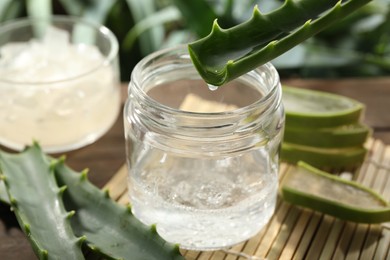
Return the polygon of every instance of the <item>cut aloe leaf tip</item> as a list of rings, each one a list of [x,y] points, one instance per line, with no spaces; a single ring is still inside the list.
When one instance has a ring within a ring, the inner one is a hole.
[[[344,2],[336,0],[286,0],[284,4],[279,8],[267,14],[263,14],[255,7],[251,19],[234,27],[227,29],[223,29],[218,25],[217,21],[214,22],[211,33],[205,37],[188,45],[189,52],[192,60],[199,73],[208,84],[219,86],[238,77],[279,56],[305,40],[313,36],[330,25],[340,20],[371,1],[372,0],[349,0]]]

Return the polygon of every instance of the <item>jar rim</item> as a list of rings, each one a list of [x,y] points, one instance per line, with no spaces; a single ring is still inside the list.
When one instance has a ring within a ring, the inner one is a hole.
[[[135,92],[136,95],[141,95],[143,100],[152,105],[156,110],[163,111],[167,113],[175,113],[175,115],[190,116],[202,118],[203,117],[217,116],[219,117],[243,114],[268,104],[280,87],[280,79],[276,69],[270,62],[264,64],[253,70],[251,73],[259,71],[263,68],[265,68],[273,74],[272,83],[272,87],[259,99],[247,105],[226,111],[216,112],[204,112],[188,111],[162,104],[148,95],[141,86],[138,78],[141,74],[142,69],[151,61],[167,54],[176,52],[182,55],[188,55],[188,59],[191,59],[185,44],[181,44],[177,46],[168,48],[157,51],[146,56],[136,64],[131,75],[131,79],[128,88],[128,95]],[[199,79],[203,79],[200,76],[199,74]],[[194,70],[197,69],[193,65]],[[224,87],[223,85],[219,87]]]

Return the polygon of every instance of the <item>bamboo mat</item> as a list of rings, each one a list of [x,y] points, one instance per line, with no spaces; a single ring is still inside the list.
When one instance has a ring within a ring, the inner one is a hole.
[[[293,206],[278,199],[275,213],[266,227],[254,237],[247,241],[225,250],[204,252],[181,250],[186,259],[213,260],[270,259],[361,259],[385,259],[390,260],[390,222],[372,225],[342,221],[333,217]],[[379,140],[370,139],[366,145],[369,150],[366,160],[359,169],[354,171],[353,179],[383,195],[385,199],[390,200],[390,146],[386,146]],[[127,186],[127,166],[123,166],[104,187],[109,189],[111,197],[122,204],[128,203]],[[290,166],[283,163],[280,168],[280,180],[282,180],[286,171]]]

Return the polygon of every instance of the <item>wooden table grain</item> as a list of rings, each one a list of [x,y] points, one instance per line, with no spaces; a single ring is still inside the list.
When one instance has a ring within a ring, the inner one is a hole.
[[[339,94],[353,98],[365,104],[366,108],[364,122],[374,129],[373,138],[381,140],[386,144],[390,144],[390,77],[383,78],[361,79],[312,80],[294,79],[282,80],[282,84],[293,86],[326,91]],[[102,188],[125,162],[125,150],[122,112],[112,128],[100,139],[96,142],[83,148],[70,152],[66,153],[67,161],[68,165],[74,169],[80,171],[86,168],[90,169],[88,177],[93,184]],[[0,260],[22,260],[37,259],[31,248],[30,244],[21,230],[17,222],[13,213],[8,206],[0,203]],[[122,88],[124,101],[127,84],[123,84]]]

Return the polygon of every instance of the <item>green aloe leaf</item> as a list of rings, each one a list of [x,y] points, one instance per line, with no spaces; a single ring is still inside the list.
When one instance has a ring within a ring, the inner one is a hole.
[[[380,223],[390,221],[390,204],[385,197],[382,196],[375,191],[354,181],[349,181],[335,175],[320,170],[303,161],[299,161],[296,167],[289,168],[281,184],[280,190],[282,199],[295,205],[307,208],[331,215],[343,220],[365,223]]]
[[[1,1],[0,2],[0,22],[3,22],[8,20],[13,19],[17,17],[21,14],[23,7],[23,2],[20,0],[3,0]]]
[[[50,17],[52,13],[52,1],[50,0],[27,0],[26,2],[27,12],[30,17],[37,18],[41,18],[46,19],[50,18]]]
[[[282,97],[286,113],[286,127],[304,127],[308,129],[326,128],[339,126],[347,124],[352,124],[357,123],[362,116],[364,109],[364,104],[356,100],[344,96],[316,90],[305,89],[283,85],[283,97]]]
[[[0,172],[4,181],[0,181],[0,200],[11,205],[15,211],[18,221],[28,236],[36,253],[40,259],[83,259],[80,248],[81,242],[85,241],[89,248],[102,255],[107,259],[168,260],[180,260],[184,258],[180,255],[178,246],[167,242],[158,235],[154,226],[150,227],[143,224],[132,215],[130,208],[119,205],[109,197],[108,191],[102,191],[87,180],[87,171],[76,172],[65,165],[64,159],[54,159],[43,153],[39,146],[35,144],[19,154],[10,154],[0,151]],[[4,194],[5,190],[4,182],[7,186],[8,194]],[[81,237],[76,238],[72,232]],[[65,209],[69,210],[72,213],[67,213]],[[58,189],[58,185],[65,187]]]
[[[2,0],[4,1],[0,1],[0,13],[1,17],[4,15],[5,11],[12,2],[16,2],[12,0]]]
[[[370,127],[362,124],[356,123],[357,124],[342,125],[342,126],[326,128],[317,128],[313,129],[304,127],[291,127],[287,125],[285,128],[284,134],[283,141],[289,143],[315,147],[330,148],[335,148],[348,147],[359,146],[363,144],[367,139],[370,135],[372,131]]]
[[[86,19],[100,24],[104,24],[106,18],[112,7],[114,3],[114,1],[97,1],[95,0],[92,5],[87,6],[82,14],[82,17]]]
[[[59,0],[62,5],[65,9],[67,13],[74,16],[78,16],[90,21],[100,24],[104,24],[106,18],[111,9],[115,2],[116,1],[111,1],[91,0],[87,1],[73,0]],[[31,0],[34,1],[36,0]]]
[[[84,1],[74,0],[59,0],[59,1],[64,8],[66,12],[70,15],[75,16],[80,16],[85,7],[85,3]]]
[[[144,260],[183,259],[179,252],[178,247],[163,240],[157,233],[154,227],[149,227],[143,224],[133,216],[130,209],[116,203],[109,197],[108,192],[101,191],[87,180],[86,171],[79,173],[72,170],[64,164],[64,160],[60,160],[56,165],[55,173],[59,184],[68,186],[64,194],[64,201],[65,205],[68,210],[72,209],[76,212],[74,216],[71,220],[75,233],[81,236],[86,236],[86,244],[93,250],[104,255],[110,259],[134,259]]]
[[[135,24],[129,32],[127,33],[123,42],[123,48],[126,50],[130,50],[140,35],[148,30],[165,23],[176,21],[180,19],[181,15],[178,9],[173,6],[169,6],[156,12]]]
[[[139,36],[139,44],[142,54],[146,55],[154,51],[158,50],[161,45],[162,44],[165,32],[164,27],[160,25],[158,25],[146,31]],[[156,12],[156,8],[155,5],[154,0],[126,0],[127,3],[135,24],[136,24],[144,19],[149,16]]]
[[[27,12],[28,16],[34,19],[38,19],[42,22],[32,24],[35,36],[41,39],[44,35],[46,30],[47,24],[51,16],[52,12],[52,5],[51,0],[27,0],[26,3]]]
[[[342,19],[348,15],[371,1],[372,0],[349,0],[345,1],[329,0],[286,0],[284,4],[279,8],[267,14],[263,14],[255,7],[252,18],[247,21],[229,29],[222,29],[215,20],[210,34],[204,38],[189,44],[188,46],[192,61],[205,81],[213,85],[219,86],[250,71],[259,66],[277,57],[336,22]]]
[[[87,21],[92,22],[97,25],[104,24],[110,11],[115,3],[115,1],[108,1],[92,0],[88,1],[68,0],[59,0],[65,9],[70,15],[77,16]],[[81,23],[76,25],[73,31],[72,40],[75,42],[89,43],[92,44],[96,37],[96,32],[89,27],[84,25]]]
[[[7,189],[10,203],[13,210],[22,229],[30,241],[36,255],[41,259],[84,259],[81,249],[81,244],[84,238],[77,238],[74,234],[69,220],[74,213],[66,211],[61,198],[66,187],[59,188],[56,182],[53,169],[48,159],[41,151],[40,147],[35,144],[19,154],[11,154],[4,152],[0,152],[0,157],[1,175]]]
[[[319,168],[330,167],[334,169],[339,169],[347,167],[353,167],[361,165],[364,160],[368,150],[361,146],[353,147],[331,148],[321,148],[309,146],[294,144],[283,142],[281,148],[280,154],[281,160],[287,163],[295,164],[299,161],[304,161],[314,166]]]

